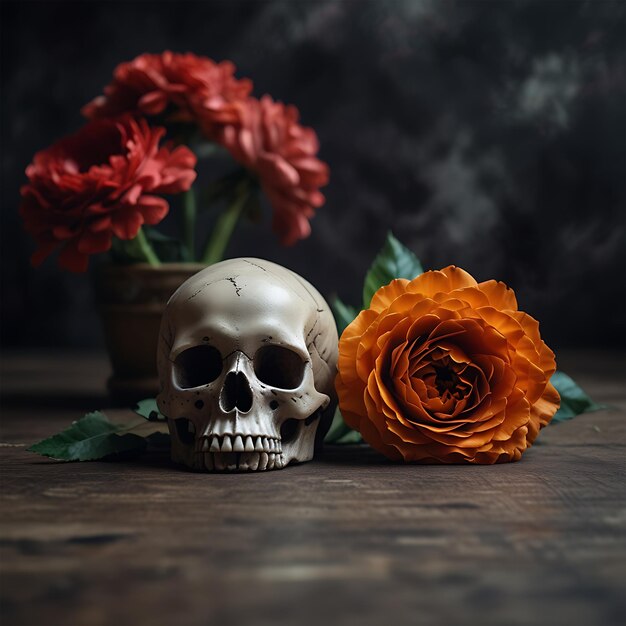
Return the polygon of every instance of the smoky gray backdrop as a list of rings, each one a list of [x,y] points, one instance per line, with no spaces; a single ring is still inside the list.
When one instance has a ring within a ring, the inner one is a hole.
[[[35,271],[28,264],[33,245],[23,231],[17,211],[24,170],[34,153],[84,123],[78,109],[103,89],[116,64],[144,52],[187,51],[236,62],[238,75],[253,78],[257,97],[264,93],[299,107],[303,123],[315,128],[321,140],[321,157],[331,165],[331,184],[326,188],[327,202],[313,221],[311,237],[291,248],[281,248],[269,225],[269,206],[262,226],[242,224],[228,248],[227,256],[259,256],[287,265],[314,283],[326,296],[336,292],[346,301],[358,303],[365,271],[389,230],[416,252],[428,269],[457,263],[479,279],[500,278],[516,290],[521,308],[538,318],[549,346],[624,346],[626,314],[626,51],[626,3],[620,0],[376,1],[228,1],[220,2],[2,2],[2,32],[2,344],[6,347],[57,346],[94,348],[103,346],[89,275],[71,275],[58,269],[53,259]]]

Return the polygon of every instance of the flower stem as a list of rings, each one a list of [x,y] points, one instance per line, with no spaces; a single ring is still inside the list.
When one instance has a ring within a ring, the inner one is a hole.
[[[183,226],[183,239],[189,255],[189,261],[195,261],[196,252],[195,251],[195,231],[196,215],[197,211],[196,206],[196,200],[194,192],[191,187],[184,195]]]
[[[157,267],[161,265],[161,263],[153,248],[150,243],[146,237],[145,233],[142,228],[140,228],[135,238],[139,249],[143,255],[146,262],[152,266]]]
[[[202,258],[202,262],[208,265],[222,261],[225,250],[238,220],[247,202],[250,192],[250,188],[249,181],[244,180],[237,186],[237,192],[232,203],[228,207],[220,216],[217,221],[207,244]]]

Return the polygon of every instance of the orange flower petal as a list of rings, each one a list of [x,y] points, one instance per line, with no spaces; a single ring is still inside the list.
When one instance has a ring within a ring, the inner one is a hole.
[[[547,424],[558,409],[560,405],[560,396],[552,384],[548,383],[541,398],[533,404],[531,411],[531,415],[528,427],[529,428],[528,439],[529,443],[534,442],[539,430]]]
[[[439,293],[449,293],[455,289],[459,289],[465,287],[475,286],[476,282],[471,276],[462,270],[453,266],[451,266],[440,271],[428,271],[419,276],[407,285],[407,290],[413,293],[419,293],[428,297],[432,297]]]
[[[514,292],[503,283],[493,280],[478,283],[477,288],[487,296],[490,305],[500,310],[504,310],[517,311],[518,305]]]
[[[394,300],[406,292],[406,285],[410,282],[406,279],[396,279],[391,281],[388,285],[381,287],[372,298],[370,309],[379,313],[390,306]]]

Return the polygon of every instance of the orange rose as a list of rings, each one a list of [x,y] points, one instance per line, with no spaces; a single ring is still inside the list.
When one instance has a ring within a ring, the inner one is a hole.
[[[457,463],[462,462],[490,464],[518,460],[558,409],[560,398],[549,379],[556,369],[554,354],[541,339],[537,321],[519,310],[514,293],[503,284],[492,280],[478,284],[473,277],[461,269],[451,266],[439,271],[429,271],[411,281],[398,278],[376,292],[369,306],[344,331],[339,344],[339,372],[336,383],[341,411],[346,423],[358,431],[370,445],[392,459],[413,462]]]

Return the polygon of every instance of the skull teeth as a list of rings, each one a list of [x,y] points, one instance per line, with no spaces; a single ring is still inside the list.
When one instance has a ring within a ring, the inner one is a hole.
[[[256,437],[241,435],[207,435],[199,438],[196,442],[196,451],[200,453],[249,453],[282,454],[282,446],[280,438],[261,436]]]
[[[199,467],[211,471],[262,471],[279,469],[285,466],[285,461],[280,438],[263,436],[239,435],[208,435],[199,438],[196,443],[197,456]]]
[[[204,452],[200,458],[200,467],[210,471],[263,471],[275,469],[282,469],[285,465],[285,460],[282,454],[250,452],[246,453],[226,452],[227,453],[219,452],[215,453],[209,452]]]
[[[260,470],[264,470],[268,469],[268,454],[263,452],[259,454],[259,465],[258,469]]]

